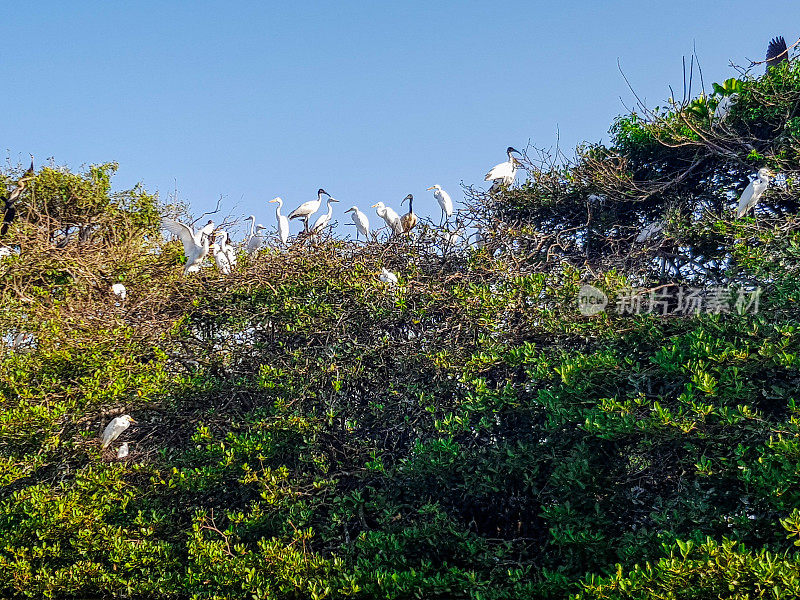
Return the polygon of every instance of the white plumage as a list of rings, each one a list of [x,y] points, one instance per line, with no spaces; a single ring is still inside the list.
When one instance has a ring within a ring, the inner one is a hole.
[[[382,268],[381,272],[378,276],[379,280],[382,282],[392,286],[398,284],[398,279],[396,275],[390,271],[384,268]]]
[[[451,198],[447,192],[443,190],[441,186],[437,184],[426,189],[429,190],[434,190],[433,194],[440,207],[445,219],[451,217],[453,213],[453,203]]]
[[[213,229],[213,223],[209,221],[207,225],[195,232],[187,225],[171,219],[164,218],[162,221],[162,226],[180,239],[183,244],[186,257],[186,263],[184,271],[186,273],[199,271],[201,264],[208,254],[209,250],[209,237]]]
[[[131,424],[136,422],[131,416],[126,414],[112,419],[105,429],[102,436],[102,448],[105,449],[127,429]]]
[[[358,238],[358,234],[363,235],[368,241],[369,237],[369,221],[367,215],[360,211],[356,206],[353,206],[344,213],[352,212],[351,218],[357,229],[357,234],[356,238]]]
[[[512,153],[522,154],[512,147],[508,147],[507,150],[508,161],[496,165],[485,175],[485,181],[493,181],[493,189],[501,185],[509,186],[513,184],[519,163],[512,155]]]
[[[392,208],[385,206],[383,202],[378,202],[370,207],[376,208],[376,213],[382,218],[395,234],[400,235],[403,231],[403,230],[399,215]]]
[[[227,256],[218,243],[214,242],[210,246],[209,248],[214,258],[217,267],[220,273],[224,275],[229,275],[231,272],[231,265]]]
[[[281,214],[281,209],[283,205],[283,201],[280,197],[276,197],[268,203],[277,203],[276,212],[276,218],[278,226],[278,232],[281,242],[286,246],[288,242],[289,232],[289,221],[287,217]]]
[[[253,234],[249,239],[247,243],[246,251],[248,255],[252,255],[258,251],[262,247],[264,239],[260,232],[267,229],[263,224],[258,224],[255,226],[255,230]]]
[[[318,196],[316,200],[307,201],[290,213],[288,217],[289,219],[302,218],[304,221],[306,231],[308,231],[308,218],[320,208],[323,195],[330,196],[325,190],[320,188],[318,191]]]
[[[642,243],[653,237],[662,231],[664,226],[662,221],[657,221],[651,223],[641,230],[636,239],[636,243]]]
[[[767,168],[760,168],[757,174],[757,179],[753,181],[746,187],[739,200],[735,217],[740,218],[755,206],[764,192],[768,189],[770,178],[775,175]]]
[[[122,283],[114,283],[111,287],[112,293],[117,296],[122,300],[126,300],[127,291],[125,287]]]
[[[124,442],[120,447],[118,450],[117,455],[117,459],[123,459],[129,456],[129,446],[127,442]]]
[[[738,98],[737,92],[732,94],[728,95],[721,98],[716,107],[714,113],[714,123],[721,123],[728,115],[733,105]]]
[[[310,230],[311,234],[320,234],[324,228],[328,226],[332,218],[332,203],[339,202],[336,199],[329,197],[327,201],[327,212],[317,218]]]

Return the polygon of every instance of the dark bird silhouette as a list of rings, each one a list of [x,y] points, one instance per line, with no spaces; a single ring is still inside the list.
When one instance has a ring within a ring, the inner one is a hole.
[[[24,172],[22,176],[17,182],[15,187],[7,197],[3,198],[4,206],[3,222],[0,226],[0,237],[5,236],[17,213],[16,202],[25,188],[29,180],[33,178],[34,172],[34,164],[32,159],[30,167]]]
[[[767,70],[771,67],[778,66],[781,62],[788,61],[788,52],[786,42],[782,36],[777,36],[770,41],[768,47],[766,56]]]

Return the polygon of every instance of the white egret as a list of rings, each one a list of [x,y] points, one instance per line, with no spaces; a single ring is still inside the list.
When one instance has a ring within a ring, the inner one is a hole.
[[[437,184],[426,189],[429,190],[434,190],[433,194],[441,209],[443,216],[442,222],[453,215],[453,203],[451,198],[447,192],[443,190],[441,186]]]
[[[306,232],[308,232],[309,228],[308,221],[310,216],[320,209],[323,195],[330,196],[324,189],[320,188],[318,191],[318,196],[316,200],[306,201],[288,215],[288,219],[303,218]]]
[[[278,225],[278,232],[281,242],[286,246],[288,242],[289,232],[289,221],[287,217],[281,214],[281,209],[283,205],[283,201],[280,197],[276,197],[268,203],[277,203],[276,212],[276,217]]]
[[[362,234],[367,241],[369,238],[369,221],[367,215],[360,211],[356,206],[353,206],[344,213],[352,212],[351,218],[356,227],[357,231],[356,239],[358,239],[358,233]]]
[[[237,258],[235,248],[230,242],[230,237],[228,232],[224,230],[217,231],[215,238],[215,242],[222,236],[222,240],[217,242],[222,252],[224,253],[231,268],[235,267]]]
[[[381,268],[381,272],[378,276],[378,279],[382,282],[387,284],[393,286],[398,284],[398,279],[396,275],[390,271],[385,268]]]
[[[131,424],[135,424],[137,422],[129,415],[126,414],[115,418],[106,426],[102,436],[102,448],[105,449],[127,429]]]
[[[114,283],[111,287],[112,293],[117,296],[123,301],[126,299],[127,293],[126,287],[121,283]]]
[[[162,221],[162,226],[174,235],[178,236],[183,244],[186,257],[185,274],[199,271],[201,264],[208,254],[209,250],[209,237],[212,230],[213,232],[213,221],[195,233],[189,226],[165,217]],[[204,233],[208,230],[208,234]]]
[[[209,219],[206,225],[202,227],[199,231],[202,235],[208,236],[210,238],[214,230],[214,223],[213,221]]]
[[[403,215],[400,219],[402,229],[404,233],[409,233],[415,227],[418,222],[418,217],[413,211],[413,194],[408,194],[401,202],[401,206],[407,199],[409,203],[409,212]]]
[[[513,184],[516,174],[517,169],[520,164],[518,160],[511,153],[522,154],[512,147],[508,147],[507,150],[508,161],[496,165],[485,175],[485,181],[494,181],[490,191],[494,191],[499,190],[501,185],[509,186]]]
[[[339,202],[339,201],[329,196],[327,200],[327,212],[317,218],[310,230],[310,234],[319,234],[328,226],[332,218],[332,211],[333,213],[332,203]]]
[[[383,219],[393,232],[398,235],[404,231],[399,216],[392,208],[385,206],[383,202],[379,202],[370,206],[376,209],[376,213]]]
[[[738,92],[722,97],[719,101],[715,109],[713,119],[713,123],[716,124],[723,122],[727,117],[733,105],[738,100]]]
[[[486,247],[486,237],[481,227],[477,227],[474,236],[475,240],[473,246],[476,250],[480,250]]]
[[[117,459],[123,459],[128,457],[129,453],[129,447],[128,442],[124,442],[120,447],[118,450],[117,455]]]
[[[264,239],[260,232],[267,229],[264,225],[258,223],[255,227],[255,232],[249,239],[247,243],[246,251],[249,256],[257,252],[261,247],[263,243]]]
[[[209,245],[209,249],[213,256],[217,267],[220,273],[224,275],[230,275],[231,271],[231,266],[228,257],[218,243],[215,242]]]
[[[749,183],[742,194],[739,200],[736,213],[736,218],[740,218],[756,205],[762,195],[769,186],[770,177],[773,177],[775,174],[767,168],[760,168],[757,174],[757,179]]]

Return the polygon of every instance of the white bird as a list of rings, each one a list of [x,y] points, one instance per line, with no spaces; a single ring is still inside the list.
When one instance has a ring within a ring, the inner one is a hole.
[[[396,275],[390,271],[389,272],[386,268],[382,268],[381,272],[378,276],[379,280],[382,282],[393,286],[398,284],[398,279]]]
[[[213,232],[214,228],[214,224],[212,220],[208,220],[207,224],[200,229],[199,232],[203,235],[210,237]]]
[[[327,212],[317,218],[310,230],[311,234],[316,234],[321,233],[324,228],[328,226],[332,218],[332,203],[339,201],[335,199],[328,196],[327,205]]]
[[[651,223],[641,230],[636,239],[636,243],[642,243],[653,237],[662,231],[664,227],[663,221],[656,221]]]
[[[276,217],[278,225],[278,232],[281,242],[286,246],[288,242],[289,232],[289,221],[287,217],[281,214],[281,209],[283,205],[283,201],[280,197],[276,197],[268,203],[277,203],[276,212]]]
[[[367,215],[360,211],[356,206],[353,206],[344,213],[352,212],[351,218],[356,227],[357,231],[356,239],[358,239],[358,235],[359,233],[364,236],[368,241],[369,237],[369,221]]]
[[[183,244],[186,257],[186,265],[183,273],[197,272],[209,251],[209,237],[213,229],[213,222],[211,222],[196,232],[194,232],[189,226],[165,217],[162,221],[162,226],[174,235],[178,236]]]
[[[319,209],[321,205],[323,195],[330,196],[324,189],[320,188],[318,191],[318,196],[316,200],[306,201],[288,215],[288,219],[303,218],[306,232],[308,232],[308,223],[309,217]]]
[[[757,174],[757,179],[749,183],[740,197],[736,213],[736,218],[740,218],[756,205],[762,195],[769,186],[770,177],[773,177],[775,174],[767,168],[760,168]]]
[[[267,229],[266,227],[261,224],[255,225],[255,230],[254,234],[250,237],[247,243],[246,251],[249,256],[257,252],[261,247],[263,243],[264,239],[260,232]]]
[[[426,189],[429,190],[434,190],[433,194],[441,209],[443,216],[443,221],[452,216],[453,212],[453,203],[451,198],[447,192],[443,190],[441,186],[437,184]]]
[[[222,236],[222,241],[217,242],[221,250],[226,257],[231,268],[236,267],[236,254],[235,247],[230,242],[230,237],[227,231],[222,230],[217,232],[215,239],[216,242]]]
[[[131,424],[136,422],[131,416],[126,414],[115,418],[107,425],[103,433],[102,440],[102,448],[105,449],[127,429]]]
[[[117,455],[117,459],[123,459],[129,456],[129,446],[127,442],[124,442],[120,447],[118,450]]]
[[[379,202],[370,206],[376,209],[376,213],[382,218],[395,234],[400,235],[403,231],[403,230],[399,215],[390,207],[385,206],[383,202]]]
[[[119,297],[123,301],[126,299],[127,291],[125,286],[121,283],[114,283],[111,287],[112,293]]]
[[[224,275],[230,275],[231,271],[231,266],[228,257],[218,243],[214,242],[209,247],[219,272]]]
[[[475,240],[473,245],[476,250],[480,250],[486,247],[486,237],[483,232],[482,228],[478,227],[474,235]]]
[[[522,154],[511,146],[507,148],[508,161],[496,165],[485,175],[485,181],[494,181],[490,191],[499,190],[501,185],[509,186],[513,184],[516,174],[517,169],[520,164],[518,160],[512,156],[512,153]]]
[[[738,93],[734,93],[723,97],[719,101],[714,112],[714,124],[721,123],[728,115],[733,105],[738,98]]]

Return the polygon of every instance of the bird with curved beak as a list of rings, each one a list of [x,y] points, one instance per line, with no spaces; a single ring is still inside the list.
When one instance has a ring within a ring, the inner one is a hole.
[[[500,190],[502,186],[509,186],[513,184],[516,174],[517,168],[522,164],[511,154],[515,153],[521,156],[520,152],[512,147],[508,147],[506,151],[507,152],[508,160],[493,167],[485,176],[485,180],[494,182],[489,191],[491,192]]]
[[[308,223],[309,217],[319,209],[321,205],[323,195],[330,197],[330,195],[324,189],[320,188],[318,191],[317,199],[305,202],[289,214],[288,219],[303,218],[306,233],[310,232]]]
[[[352,212],[351,218],[356,227],[357,231],[356,240],[358,240],[358,235],[360,234],[364,236],[367,241],[369,240],[369,221],[367,215],[360,211],[356,206],[352,206],[351,208],[345,211],[345,214]]]
[[[409,234],[411,230],[415,227],[418,221],[417,215],[413,211],[413,194],[409,194],[401,201],[401,205],[407,200],[409,203],[409,212],[403,215],[400,219],[401,225],[403,232]]]

